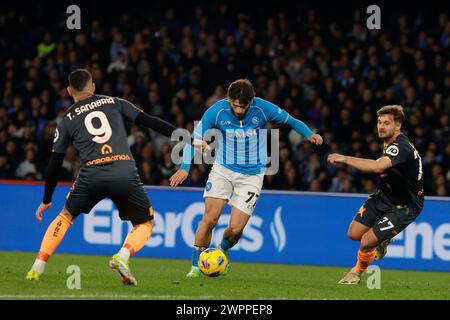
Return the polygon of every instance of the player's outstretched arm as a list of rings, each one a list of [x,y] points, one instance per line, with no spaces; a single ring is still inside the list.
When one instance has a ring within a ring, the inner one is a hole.
[[[165,136],[170,137],[172,136],[173,130],[174,132],[177,128],[171,124],[157,117],[153,116],[150,115],[144,112],[140,112],[137,116],[135,120],[136,125],[141,125],[151,129]]]
[[[380,158],[376,160],[360,158],[352,157],[335,153],[328,156],[328,162],[334,165],[341,163],[351,166],[361,171],[371,173],[381,173],[392,166],[392,162],[390,158],[385,156]]]
[[[118,103],[118,107],[124,118],[127,120],[151,129],[168,137],[171,137],[173,132],[176,128],[171,124],[157,117],[149,115],[138,108],[130,102],[124,99],[116,98],[116,100]]]
[[[58,182],[59,172],[63,162],[65,154],[63,153],[52,152],[46,172],[45,187],[44,197],[42,202],[36,211],[36,219],[41,222],[42,218],[42,215],[44,211],[51,207],[51,201],[57,182]]]
[[[304,137],[309,141],[314,144],[318,146],[323,143],[323,138],[319,134],[315,134],[304,122],[291,116],[287,111],[270,102],[260,98],[255,98],[258,106],[264,110],[264,112],[267,116],[267,120],[276,122],[280,124],[287,125],[290,127],[300,135]]]

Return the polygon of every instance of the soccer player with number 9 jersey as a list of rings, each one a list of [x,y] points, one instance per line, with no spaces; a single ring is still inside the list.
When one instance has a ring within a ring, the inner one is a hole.
[[[43,212],[51,207],[51,200],[66,150],[70,142],[78,152],[81,163],[81,167],[78,176],[66,198],[66,202],[62,211],[50,225],[42,241],[41,247],[34,264],[26,276],[27,280],[39,280],[43,274],[47,261],[61,242],[66,232],[76,218],[82,213],[88,214],[95,205],[104,198],[110,198],[118,208],[120,219],[130,221],[134,227],[125,240],[123,247],[109,262],[110,267],[119,273],[124,284],[133,285],[138,284],[129,269],[128,259],[145,245],[151,234],[154,224],[153,209],[147,194],[141,181],[127,141],[125,121],[133,122],[154,130],[170,138],[176,128],[163,120],[146,114],[129,102],[122,99],[94,94],[95,88],[91,75],[87,70],[77,69],[69,75],[68,92],[75,102],[66,112],[56,129],[52,153],[48,164],[43,201],[36,212],[36,219],[41,222]]]

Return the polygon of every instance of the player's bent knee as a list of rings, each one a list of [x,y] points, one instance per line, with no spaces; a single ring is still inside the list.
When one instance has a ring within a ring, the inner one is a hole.
[[[358,233],[354,231],[350,228],[349,227],[347,234],[347,235],[351,240],[356,241],[361,241],[362,237],[362,234]]]

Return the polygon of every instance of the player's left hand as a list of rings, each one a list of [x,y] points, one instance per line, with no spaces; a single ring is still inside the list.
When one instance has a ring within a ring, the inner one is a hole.
[[[51,203],[46,204],[42,203],[41,203],[36,211],[36,217],[37,221],[41,221],[42,219],[43,212],[50,208],[51,207]]]
[[[335,153],[328,155],[328,162],[334,165],[338,164],[339,163],[345,163],[346,159],[347,158],[343,155]]]
[[[319,146],[323,143],[323,139],[319,134],[315,134],[308,138],[308,139],[310,142],[318,146]]]
[[[175,187],[183,183],[187,178],[189,173],[185,170],[183,169],[178,169],[169,179],[170,185],[171,187]]]

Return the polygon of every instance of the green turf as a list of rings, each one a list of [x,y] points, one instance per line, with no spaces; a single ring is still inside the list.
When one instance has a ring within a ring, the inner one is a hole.
[[[0,299],[450,299],[450,273],[385,270],[381,270],[381,289],[368,290],[366,280],[370,275],[365,275],[359,286],[346,286],[336,284],[347,268],[286,265],[243,263],[232,263],[232,269],[229,275],[224,277],[191,279],[184,277],[190,266],[189,260],[150,259],[138,258],[132,259],[131,267],[138,282],[138,287],[123,286],[120,277],[108,268],[108,256],[99,256],[56,254],[50,260],[46,272],[40,281],[32,282],[25,280],[25,276],[35,258],[35,253],[9,252],[0,252]],[[78,265],[81,270],[81,290],[68,290],[66,283],[69,276],[66,272],[68,265]]]

